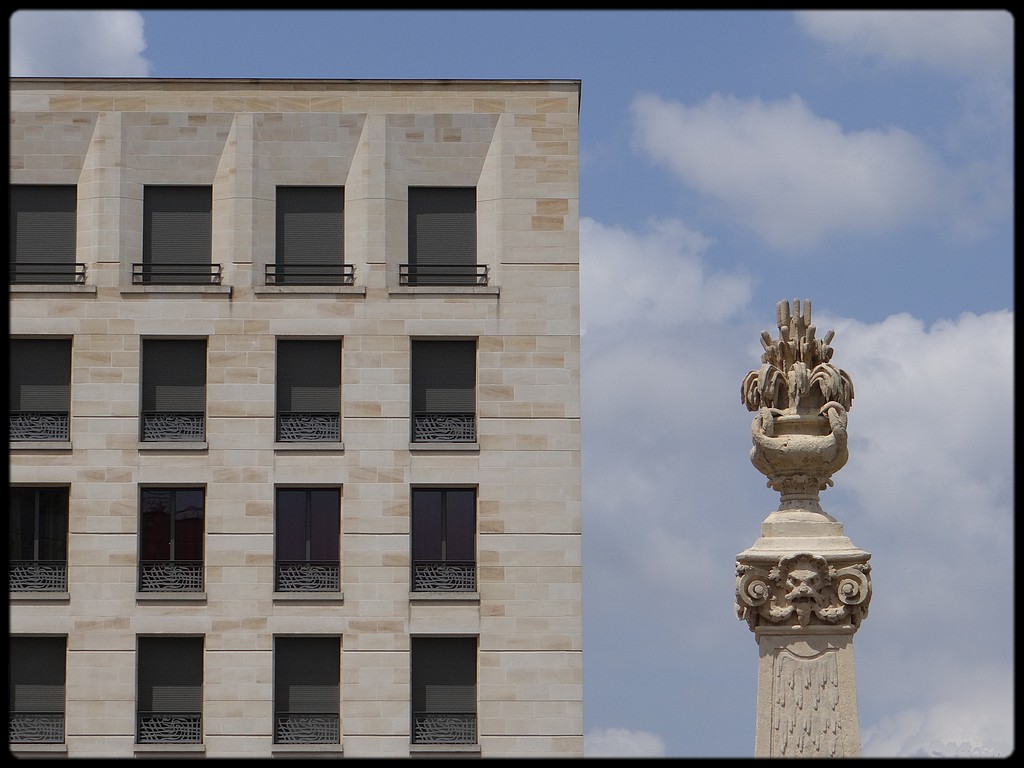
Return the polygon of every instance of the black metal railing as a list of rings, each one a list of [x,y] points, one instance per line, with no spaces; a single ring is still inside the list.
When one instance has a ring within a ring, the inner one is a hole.
[[[174,263],[168,264],[132,263],[132,283],[146,285],[160,284],[165,285],[220,285],[222,277],[222,265],[206,262],[198,263]]]
[[[280,442],[338,441],[340,437],[340,416],[337,412],[332,413],[322,412],[318,413],[310,412],[278,412],[276,440]]]
[[[84,263],[76,262],[24,262],[12,261],[10,265],[10,283],[15,284],[84,284],[86,269]]]
[[[9,560],[9,591],[14,592],[36,591],[41,592],[67,592],[67,562],[63,560],[58,561],[32,560]]]
[[[139,561],[139,581],[138,588],[140,592],[203,592],[203,561],[176,560],[174,561]]]
[[[287,264],[266,264],[265,280],[267,285],[354,285],[354,265],[348,264],[340,264],[291,263]]]
[[[414,413],[412,417],[412,438],[414,442],[474,442],[476,438],[476,419],[474,413]]]
[[[274,742],[279,744],[340,743],[340,719],[338,713],[277,713],[275,719]]]
[[[411,286],[424,285],[488,285],[488,266],[471,264],[399,264],[399,284]]]
[[[340,565],[338,561],[277,561],[275,571],[275,592],[324,592],[331,591],[336,592],[340,590]]]
[[[9,743],[64,743],[65,717],[63,712],[9,712]]]
[[[9,418],[9,441],[67,441],[69,437],[69,428],[70,416],[69,412],[49,411],[11,411]]]
[[[146,441],[201,441],[205,439],[205,414],[198,412],[142,412],[141,440]]]
[[[199,743],[202,739],[202,712],[138,712],[136,743]]]
[[[436,743],[475,743],[477,739],[477,717],[475,713],[460,713],[414,712],[412,741],[419,744]]]
[[[472,561],[412,561],[412,591],[448,592],[461,591],[476,591],[476,564]]]

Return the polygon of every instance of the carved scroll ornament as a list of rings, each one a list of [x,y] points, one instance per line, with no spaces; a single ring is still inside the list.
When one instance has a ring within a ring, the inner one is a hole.
[[[866,561],[835,567],[823,557],[806,552],[780,558],[777,565],[768,567],[747,563],[736,563],[736,612],[739,619],[746,620],[752,632],[757,625],[794,626],[803,627],[816,624],[835,625],[849,624],[856,628],[867,615],[871,593],[870,566]]]

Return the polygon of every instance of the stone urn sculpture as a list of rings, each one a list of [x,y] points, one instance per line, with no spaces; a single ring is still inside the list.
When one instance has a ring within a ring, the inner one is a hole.
[[[854,546],[839,523],[822,509],[818,494],[833,484],[832,476],[848,462],[847,429],[854,393],[851,377],[831,363],[833,330],[820,339],[811,320],[810,301],[777,304],[778,340],[763,331],[761,367],[746,374],[741,385],[742,402],[753,412],[751,462],[767,479],[768,487],[780,493],[780,504],[761,524],[761,535],[750,548],[736,556],[736,611],[755,634],[760,647],[756,752],[757,757],[818,756],[857,756],[860,749],[851,637],[866,616],[871,594],[869,554]]]

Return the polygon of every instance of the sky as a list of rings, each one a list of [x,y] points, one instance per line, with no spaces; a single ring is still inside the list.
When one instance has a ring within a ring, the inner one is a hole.
[[[751,418],[739,394],[744,375],[760,366],[762,329],[777,338],[776,303],[810,299],[819,337],[834,329],[832,362],[849,374],[856,391],[849,417],[850,459],[820,500],[855,545],[871,554],[873,596],[854,643],[862,753],[868,757],[1006,756],[1014,752],[1013,213],[1014,16],[1002,11],[426,11],[19,11],[9,17],[11,75],[65,77],[580,79],[581,382],[583,439],[584,747],[586,757],[751,757],[754,751],[757,655],[755,636],[734,614],[735,556],[752,545],[780,499],[749,461]]]

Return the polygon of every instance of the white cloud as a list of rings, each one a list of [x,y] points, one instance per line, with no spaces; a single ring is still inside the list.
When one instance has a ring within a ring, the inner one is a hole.
[[[12,15],[10,21],[10,74],[15,77],[145,77],[150,74],[151,63],[141,55],[146,47],[141,13],[133,11],[31,11],[19,10]]]
[[[644,233],[634,233],[618,228],[605,226],[585,216],[580,222],[581,260],[581,324],[584,333],[602,329],[625,328],[641,322],[652,329],[663,329],[692,322],[722,322],[749,300],[751,279],[744,274],[706,273],[702,263],[702,256],[710,244],[707,238],[676,220],[652,221]]]
[[[617,728],[601,728],[588,731],[584,736],[584,757],[665,757],[664,739],[655,733]]]
[[[809,11],[796,13],[797,21],[811,37],[853,53],[867,55],[889,61],[919,63],[941,72],[971,76],[1009,76],[1013,65],[1014,17],[1006,10],[961,11],[930,11]]]
[[[777,248],[809,247],[826,235],[859,232],[886,232],[950,204],[944,191],[952,186],[940,163],[916,137],[898,128],[845,132],[836,122],[815,115],[796,95],[785,101],[765,102],[757,98],[744,100],[716,94],[694,107],[644,94],[637,97],[632,104],[636,139],[640,147],[658,161],[665,162],[683,182],[721,203],[732,220],[751,229]]]

